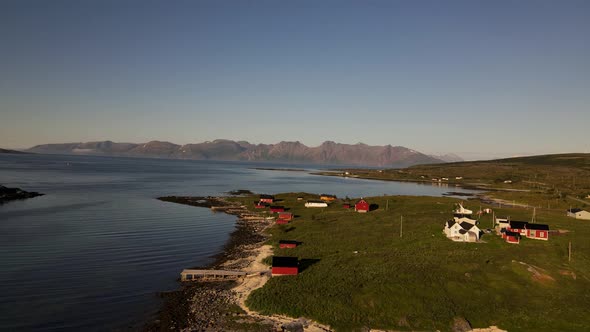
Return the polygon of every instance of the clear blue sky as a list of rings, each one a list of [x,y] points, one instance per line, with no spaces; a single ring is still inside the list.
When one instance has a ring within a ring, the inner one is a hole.
[[[115,1],[5,0],[0,2],[0,147],[25,148],[35,144],[100,140],[135,142],[165,140],[181,144],[222,138],[269,143],[295,139],[313,147],[326,140],[348,143],[403,145],[426,153],[455,152],[468,158],[529,153],[590,152],[590,1],[394,1]]]

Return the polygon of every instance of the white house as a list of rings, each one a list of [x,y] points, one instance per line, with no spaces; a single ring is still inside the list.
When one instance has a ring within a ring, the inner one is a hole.
[[[308,208],[321,208],[328,207],[328,205],[326,202],[319,200],[310,200],[305,203],[305,207]]]
[[[454,220],[448,220],[445,224],[443,231],[448,238],[454,241],[459,242],[477,242],[479,239],[481,231],[476,225],[466,222],[459,223]]]
[[[568,217],[572,217],[576,219],[590,220],[590,212],[580,209],[570,209],[568,210],[567,211],[567,215]]]
[[[455,217],[453,218],[455,222],[460,224],[464,222],[470,223],[470,224],[474,225],[476,224],[476,220],[465,217]]]

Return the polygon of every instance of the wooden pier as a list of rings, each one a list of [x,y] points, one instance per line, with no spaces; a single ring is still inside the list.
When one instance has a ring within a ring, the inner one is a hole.
[[[261,270],[257,271],[245,272],[240,271],[220,270],[212,270],[190,269],[186,269],[181,272],[181,281],[213,281],[234,280],[239,279],[266,275],[270,275],[271,271],[270,269]]]
[[[248,273],[240,271],[216,270],[211,270],[189,269],[184,269],[181,273],[181,281],[186,281],[209,280],[232,280],[241,278],[246,276]]]

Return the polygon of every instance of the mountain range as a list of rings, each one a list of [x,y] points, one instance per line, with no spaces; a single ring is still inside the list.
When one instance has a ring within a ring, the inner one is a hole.
[[[384,146],[370,146],[362,143],[354,144],[344,144],[327,141],[316,147],[309,147],[299,142],[289,142],[283,141],[276,144],[252,144],[248,142],[219,139],[195,144],[178,145],[170,142],[154,141],[142,144],[128,143],[117,143],[109,141],[36,145],[26,151],[30,152],[52,154],[77,154],[119,156],[182,159],[205,160],[252,161],[341,165],[367,166],[376,167],[405,167],[418,164],[428,164],[445,162],[444,157],[436,158],[405,147],[388,145]]]

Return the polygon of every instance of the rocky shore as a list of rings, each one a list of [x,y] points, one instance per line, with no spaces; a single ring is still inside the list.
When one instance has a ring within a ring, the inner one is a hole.
[[[178,291],[160,294],[164,302],[156,320],[145,326],[144,330],[149,331],[179,330],[184,331],[242,331],[246,330],[269,331],[276,331],[273,322],[248,315],[238,304],[238,294],[234,289],[243,281],[212,281],[208,282],[199,282],[183,283]],[[247,268],[255,254],[256,249],[262,247],[263,243],[267,238],[264,234],[264,229],[272,224],[274,219],[260,213],[252,213],[243,206],[219,197],[170,196],[158,198],[159,200],[200,207],[206,207],[216,211],[227,213],[237,216],[236,230],[231,233],[222,253],[215,257],[215,262],[204,268],[241,270]]]
[[[19,188],[10,188],[0,185],[0,204],[13,200],[19,200],[31,198],[41,196],[45,194],[35,192],[28,192],[23,190]]]

